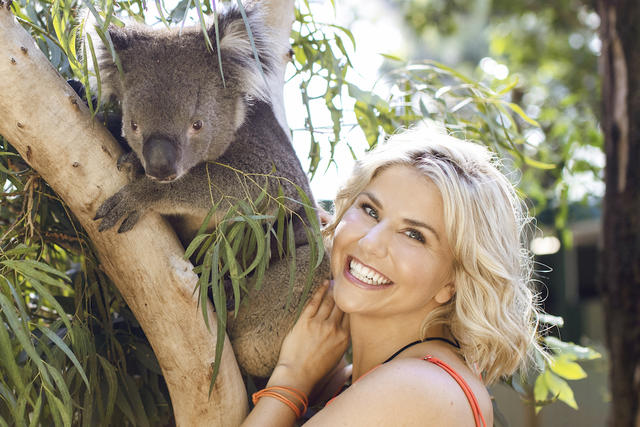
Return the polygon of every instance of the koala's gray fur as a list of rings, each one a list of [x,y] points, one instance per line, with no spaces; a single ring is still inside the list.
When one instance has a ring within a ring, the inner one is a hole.
[[[101,219],[100,231],[112,228],[122,220],[118,232],[129,231],[146,211],[152,211],[171,216],[183,243],[191,239],[214,203],[222,202],[211,225],[215,226],[229,207],[241,199],[256,199],[265,185],[272,195],[277,195],[277,185],[281,184],[289,208],[305,218],[303,207],[294,201],[300,197],[289,181],[298,185],[312,198],[307,178],[287,136],[275,118],[268,96],[269,91],[253,53],[241,15],[237,9],[231,8],[219,15],[220,45],[215,47],[215,33],[212,25],[208,35],[214,44],[214,52],[208,51],[199,28],[186,28],[182,30],[156,30],[136,25],[119,28],[112,25],[108,32],[122,66],[123,73],[119,72],[107,48],[98,46],[99,68],[103,92],[119,101],[122,111],[123,135],[133,151],[120,160],[118,165],[139,163],[143,172],[103,203],[97,211],[96,219]],[[293,320],[295,305],[285,312],[289,281],[288,260],[271,259],[260,293],[253,292],[236,319],[229,319],[228,331],[240,366],[251,375],[267,377],[276,363],[281,343]],[[261,22],[259,10],[251,10],[247,13],[264,74],[271,73],[274,57]],[[298,278],[294,293],[294,304],[299,298],[308,268],[309,250],[302,224],[298,223],[296,233]],[[315,276],[313,287],[317,286],[322,277],[328,277],[328,267],[325,261]],[[254,175],[258,183],[250,183],[233,169]],[[220,74],[217,49],[221,56],[225,85]],[[277,175],[286,179],[268,179],[261,175]],[[270,213],[275,213],[277,206],[271,202]]]

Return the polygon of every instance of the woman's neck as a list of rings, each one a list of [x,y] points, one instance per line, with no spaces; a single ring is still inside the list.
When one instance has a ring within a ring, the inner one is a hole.
[[[394,322],[387,318],[380,318],[360,316],[354,314],[350,315],[350,329],[353,353],[353,370],[352,377],[353,381],[383,362],[401,348],[410,343],[421,339],[419,327],[410,328],[406,325],[416,323]],[[429,330],[428,336],[443,336],[442,326]]]

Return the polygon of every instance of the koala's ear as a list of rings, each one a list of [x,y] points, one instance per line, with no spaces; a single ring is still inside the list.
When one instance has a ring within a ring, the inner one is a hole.
[[[258,5],[246,10],[247,21],[245,21],[238,7],[234,5],[218,15],[219,47],[221,53],[225,78],[229,75],[245,94],[257,99],[270,102],[269,90],[267,81],[273,73],[276,56],[276,46],[270,39],[264,20],[264,15]],[[212,23],[208,31],[211,40],[216,41],[215,27]],[[253,41],[253,47],[248,33],[247,27],[250,29]],[[254,48],[258,55],[259,61],[255,61]]]
[[[113,24],[110,24],[107,32],[113,44],[114,48],[116,52],[128,49],[131,45],[132,38],[128,32],[125,28],[121,28]]]
[[[110,40],[116,56],[130,47],[131,47],[131,37],[128,31],[115,25],[110,24],[106,32],[102,32],[96,27],[92,25],[88,26],[87,33],[90,37],[94,47],[98,69],[96,73],[89,49],[87,46],[85,53],[90,70],[96,77],[99,73],[102,90],[102,99],[107,100],[111,98],[121,98],[121,77],[111,49],[108,44],[105,44],[105,40]],[[93,90],[97,92],[97,77],[90,78],[90,84]],[[88,44],[88,39],[84,41]]]

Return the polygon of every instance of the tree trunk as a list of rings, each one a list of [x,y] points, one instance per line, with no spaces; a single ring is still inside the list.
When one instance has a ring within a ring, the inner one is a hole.
[[[173,231],[162,218],[156,215],[146,215],[131,232],[121,234],[111,231],[100,233],[93,218],[99,205],[126,183],[126,177],[116,170],[116,161],[121,153],[117,144],[103,126],[91,119],[88,109],[48,61],[28,34],[15,20],[7,6],[0,1],[0,132],[63,199],[88,233],[100,258],[101,266],[113,281],[139,321],[154,350],[168,386],[177,424],[181,426],[234,426],[240,424],[248,410],[244,385],[228,339],[225,343],[220,372],[210,398],[209,387],[215,353],[215,318],[209,306],[212,335],[207,329],[197,307],[197,300],[192,294],[197,278],[188,262],[183,260],[184,251]],[[288,37],[293,19],[293,0],[273,0],[269,5],[267,19],[282,47],[281,79],[275,86],[274,92],[280,101],[287,55],[289,50]],[[281,124],[286,127],[282,102],[276,108]]]
[[[605,174],[606,190],[604,204],[604,241],[602,257],[602,286],[607,342],[610,353],[610,385],[612,396],[612,404],[608,424],[612,426],[640,426],[640,168],[638,164],[640,159],[640,3],[636,0],[615,1],[611,0],[599,0],[598,4],[601,21],[602,52],[601,57],[603,112],[602,127],[605,138],[606,166]]]

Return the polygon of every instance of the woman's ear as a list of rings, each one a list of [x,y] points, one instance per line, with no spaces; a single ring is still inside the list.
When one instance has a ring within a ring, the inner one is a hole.
[[[452,298],[455,293],[455,289],[454,284],[451,282],[442,287],[437,293],[434,298],[438,304],[444,304],[448,302]]]

